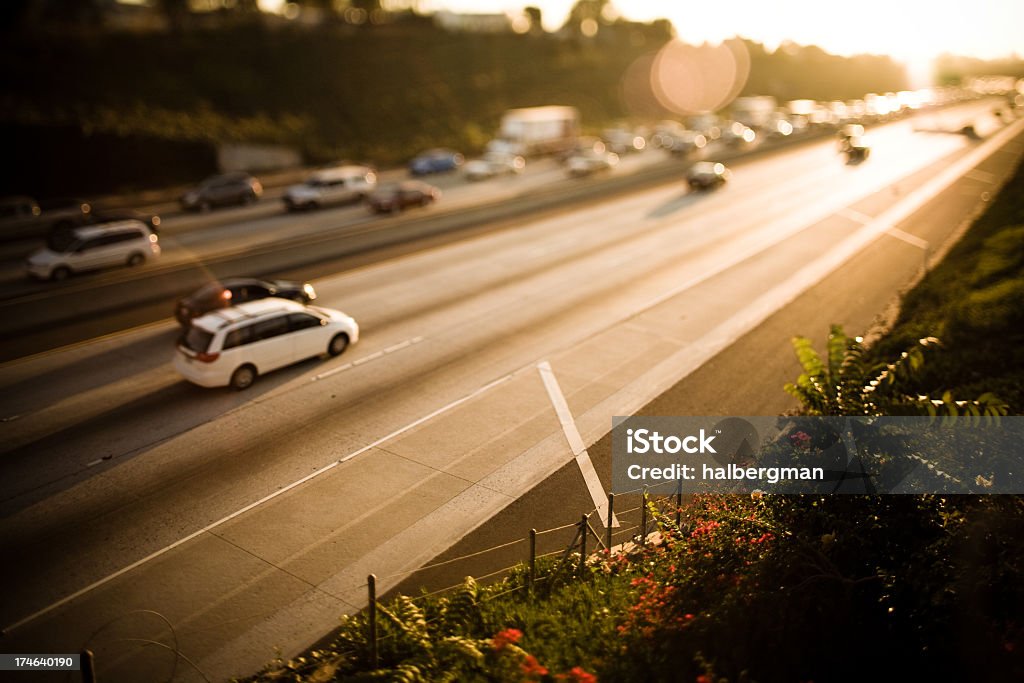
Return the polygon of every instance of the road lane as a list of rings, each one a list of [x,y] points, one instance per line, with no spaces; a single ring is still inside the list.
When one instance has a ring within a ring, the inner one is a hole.
[[[0,290],[7,301],[0,303],[1,308],[10,309],[19,302],[37,302],[41,306],[74,309],[69,297],[103,287],[151,278],[154,274],[190,264],[213,263],[231,254],[239,254],[277,243],[317,236],[345,241],[359,226],[375,232],[388,231],[392,223],[368,215],[363,207],[356,206],[297,214],[288,214],[251,207],[225,211],[213,216],[187,217],[184,225],[171,217],[163,227],[165,255],[159,262],[134,271],[119,269],[85,275],[60,285],[30,282],[23,277],[19,261],[8,261],[0,266]],[[509,199],[529,202],[537,195],[558,187],[572,193],[590,184],[590,179],[566,179],[563,170],[550,159],[531,164],[523,176],[498,178],[479,183],[464,183],[457,175],[440,178],[440,184],[446,187],[444,200],[427,213],[443,214],[456,209]],[[923,114],[939,122],[932,126],[955,130],[967,121],[984,131],[991,125],[991,101],[982,100]],[[627,157],[610,175],[614,177],[628,176],[646,168],[672,167],[683,162],[666,162],[664,152],[653,151]],[[872,129],[880,133],[913,125],[911,119]],[[734,156],[739,150],[718,148],[707,152],[725,157]],[[835,150],[833,145],[823,144],[822,148]],[[147,290],[135,290],[136,298]],[[197,221],[202,230],[192,225]]]
[[[311,363],[261,380],[260,394],[230,408],[238,396],[195,391],[186,398],[162,394],[123,424],[117,409],[90,416],[98,443],[125,439],[119,458],[104,470],[15,511],[0,521],[0,533],[50,565],[35,575],[15,576],[30,589],[2,615],[7,620],[69,587],[83,585],[271,491],[388,434],[482,386],[483,381],[517,372],[514,381],[451,414],[455,423],[420,428],[403,445],[389,445],[335,469],[321,481],[324,499],[348,500],[352,482],[374,480],[373,467],[388,459],[388,471],[433,483],[395,501],[404,516],[432,504],[431,520],[447,505],[465,508],[464,494],[476,495],[475,512],[499,510],[521,487],[533,484],[564,457],[543,388],[527,361],[576,356],[552,363],[570,401],[586,439],[607,426],[598,404],[632,405],[657,388],[648,376],[672,377],[657,370],[716,330],[767,289],[766,282],[783,282],[796,268],[865,226],[836,213],[860,193],[885,194],[892,202],[891,183],[915,167],[902,165],[912,153],[925,169],[956,152],[914,142],[880,166],[877,179],[831,161],[838,170],[814,165],[815,183],[785,176],[750,206],[737,201],[734,187],[658,217],[649,208],[676,200],[678,189],[663,190],[473,240],[340,277],[323,288],[325,303],[338,295],[369,331],[378,322],[382,337],[369,333],[355,350],[370,356],[418,333],[425,338],[375,366],[373,361],[314,383],[311,378],[338,361]],[[450,526],[423,521],[387,526],[365,539],[365,528],[336,527],[333,551],[359,552],[342,573],[307,536],[259,535],[284,505],[297,507],[281,518],[314,525],[317,508],[307,509],[309,498],[295,491],[255,514],[262,522],[234,521],[229,526],[247,529],[232,542],[258,564],[292,565],[289,574],[334,597],[317,604],[326,611],[354,599],[346,583],[374,561],[393,560],[392,550],[373,550],[373,543],[391,533],[398,540],[414,528],[429,540],[408,563],[452,540]],[[198,425],[132,451],[134,433],[160,417],[197,410]],[[622,326],[615,327],[665,292],[689,280],[700,296],[679,295]],[[15,501],[27,492],[14,485],[24,473],[5,480],[4,501]],[[33,373],[24,363],[4,367],[19,377],[24,389]],[[262,593],[281,577],[273,571],[251,582]],[[64,407],[70,426],[81,424],[84,405]],[[34,451],[61,463],[75,447],[58,456],[49,447]],[[60,362],[58,354],[25,362],[39,367]],[[48,545],[60,546],[77,563],[72,568]],[[782,239],[788,213],[793,239]],[[381,507],[375,524],[394,514]],[[454,444],[454,435],[472,434],[471,440]],[[393,301],[405,306],[398,315],[388,310]],[[32,435],[20,455],[28,460]],[[103,539],[118,538],[113,553]],[[781,196],[793,204],[777,209]],[[543,261],[539,270],[525,255]],[[152,348],[137,356],[151,359]]]

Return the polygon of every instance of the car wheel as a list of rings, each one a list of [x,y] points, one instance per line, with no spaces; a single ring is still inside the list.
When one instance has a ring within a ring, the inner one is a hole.
[[[68,267],[64,266],[59,266],[52,270],[50,275],[50,279],[54,281],[64,281],[71,275],[71,271]]]
[[[257,199],[254,193],[250,192],[243,195],[242,200],[242,205],[248,205],[254,203]]]
[[[144,263],[145,259],[144,255],[140,253],[132,253],[127,260],[127,265],[130,267],[135,267],[140,265]]]
[[[346,350],[350,342],[349,337],[346,333],[339,333],[332,338],[327,349],[328,354],[333,357],[340,355]]]
[[[257,376],[257,372],[254,366],[247,364],[241,366],[234,371],[230,379],[230,386],[234,389],[240,391],[249,388],[254,382]]]
[[[396,214],[401,213],[402,207],[400,202],[396,201],[395,203],[391,205],[390,209],[389,209],[392,214]]]
[[[208,201],[204,200],[198,204],[198,208],[201,213],[206,213],[210,212],[212,208],[212,204]]]

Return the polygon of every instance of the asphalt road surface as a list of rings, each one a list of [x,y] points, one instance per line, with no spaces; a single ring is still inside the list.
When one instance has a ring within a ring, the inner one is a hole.
[[[520,522],[546,529],[599,505],[609,469],[606,436],[613,416],[656,408],[674,414],[777,412],[781,385],[795,369],[785,348],[792,334],[822,335],[830,321],[863,328],[1009,173],[1021,156],[1023,120],[1004,127],[984,119],[984,102],[936,112],[935,128],[952,129],[966,116],[987,133],[981,142],[945,132],[921,132],[908,120],[873,129],[873,156],[862,165],[845,165],[831,138],[737,163],[732,183],[718,192],[690,193],[677,183],[630,191],[315,280],[322,305],[344,309],[361,323],[363,339],[339,358],[311,360],[262,378],[247,393],[200,389],[180,380],[168,363],[178,329],[167,320],[1,365],[0,537],[7,561],[2,571],[9,592],[0,608],[7,652],[74,652],[87,645],[96,651],[104,682],[158,677],[176,665],[176,681],[250,673],[280,650],[290,656],[365,603],[365,576],[374,571],[386,591],[424,563],[461,545],[494,543]],[[60,289],[61,302],[94,296],[92,286],[123,274],[105,273]],[[211,259],[229,237],[220,229],[193,249]],[[269,216],[253,240],[285,230],[290,216]],[[588,448],[595,467],[588,482],[579,445]],[[49,289],[15,296],[37,296],[45,307]],[[243,223],[223,228],[249,236]]]

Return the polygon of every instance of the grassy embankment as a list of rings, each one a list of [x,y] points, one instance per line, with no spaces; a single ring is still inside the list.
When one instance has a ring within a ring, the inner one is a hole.
[[[698,498],[684,510],[683,523],[676,528],[673,514],[656,514],[658,541],[615,556],[592,555],[581,572],[572,563],[544,565],[532,598],[522,569],[498,584],[482,587],[472,582],[446,597],[400,598],[380,610],[380,669],[370,671],[366,614],[346,619],[340,636],[331,646],[291,662],[274,664],[256,680],[536,680],[698,681],[1024,680],[1024,501],[1018,496],[734,496]],[[943,346],[926,350],[924,366],[914,379],[921,393],[970,396],[996,391],[1015,415],[1024,411],[1024,166],[943,262],[909,293],[894,328],[869,352],[876,359],[889,358],[927,334],[942,338]]]

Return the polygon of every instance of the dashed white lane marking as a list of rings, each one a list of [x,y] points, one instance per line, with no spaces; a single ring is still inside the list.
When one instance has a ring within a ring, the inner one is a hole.
[[[599,478],[580,435],[567,403],[548,361],[542,361],[537,367],[540,374],[575,460],[581,471],[590,494],[604,526],[608,527],[608,503]],[[612,518],[612,527],[620,526],[614,514]]]
[[[988,183],[993,183],[997,177],[993,174],[979,169],[974,169],[963,175],[968,178]]]
[[[367,445],[360,448],[265,496],[134,562],[35,612],[0,630],[0,635],[7,634],[24,625],[159,557],[176,548],[312,480],[342,464],[470,400],[511,379],[516,373],[510,373],[485,385],[386,435]]]
[[[921,238],[906,232],[898,228],[893,227],[886,232],[888,234],[907,243],[926,251],[930,248],[930,243],[927,241]]]
[[[310,381],[318,381],[372,361],[394,352],[407,348],[424,340],[423,336],[418,336],[403,341],[359,359],[342,365],[314,376]]]
[[[870,223],[873,219],[873,217],[849,207],[845,207],[836,212],[837,215],[847,218],[859,223],[864,224]]]

